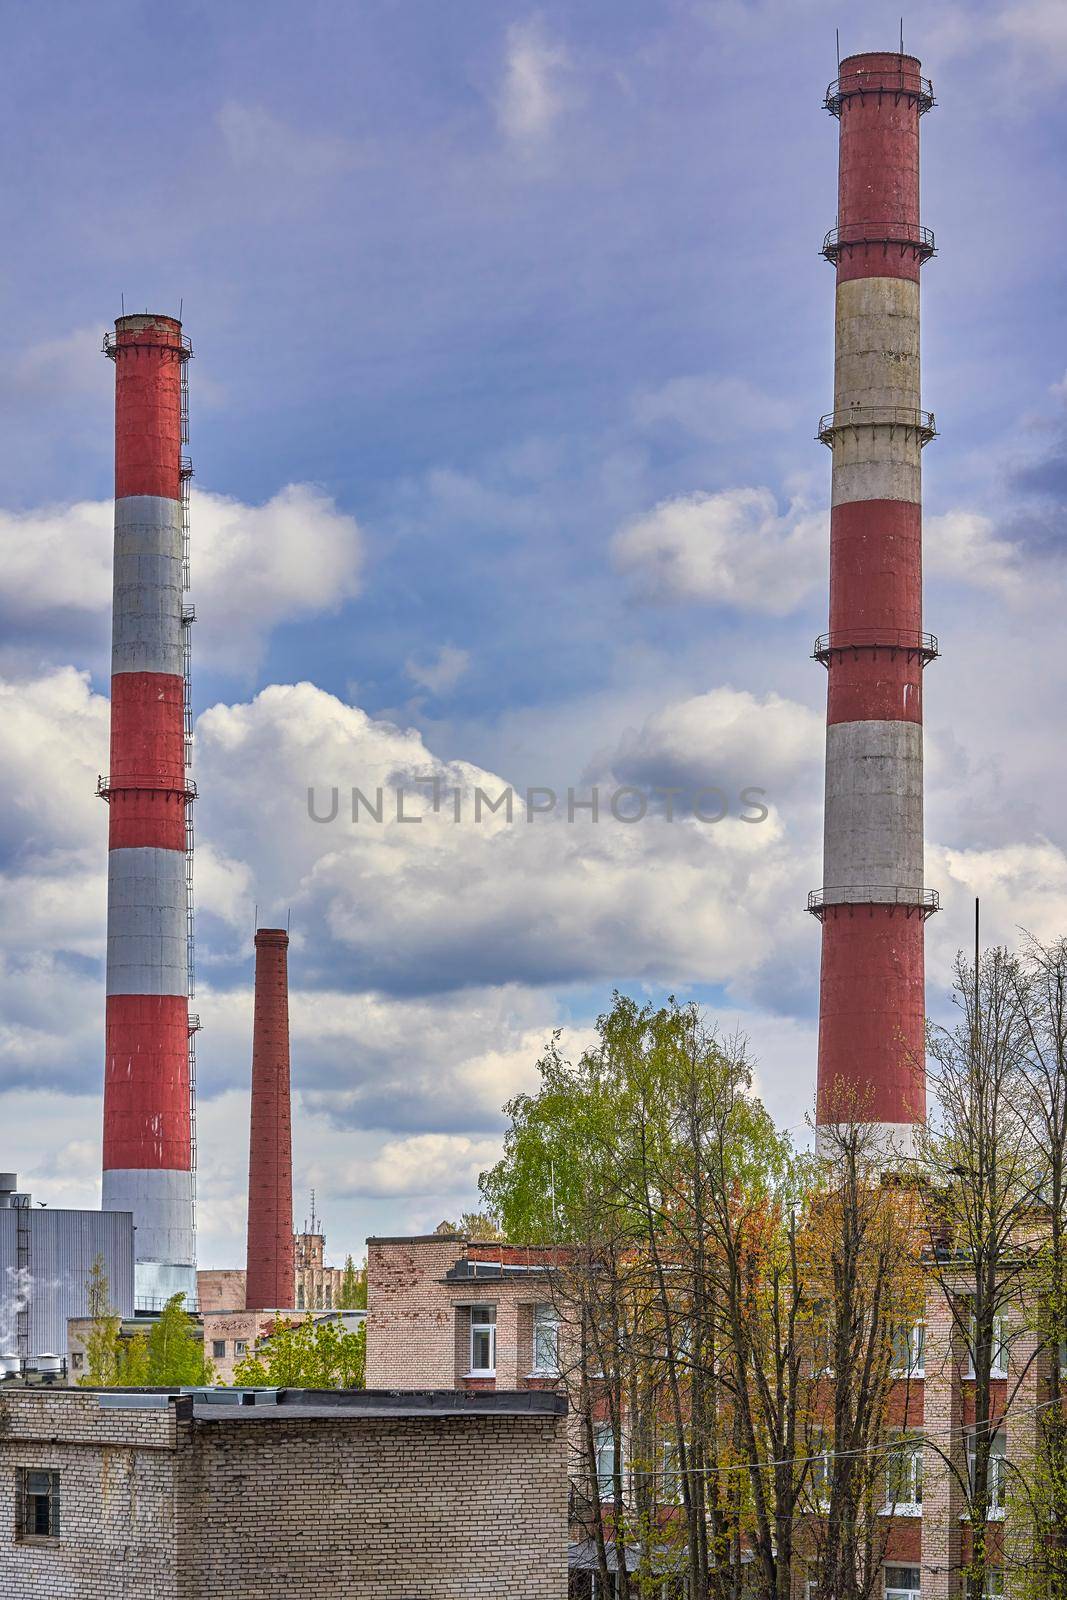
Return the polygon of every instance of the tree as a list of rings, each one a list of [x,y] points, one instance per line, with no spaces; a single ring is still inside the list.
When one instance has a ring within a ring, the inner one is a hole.
[[[1016,957],[999,947],[970,963],[958,956],[953,995],[960,1017],[954,1026],[929,1029],[930,1084],[936,1100],[936,1115],[924,1140],[923,1159],[930,1269],[951,1311],[957,1350],[965,1356],[966,1366],[955,1360],[951,1382],[973,1375],[974,1421],[967,1437],[937,1448],[962,1493],[970,1545],[964,1563],[966,1600],[983,1600],[990,1561],[989,1519],[1003,1490],[996,1461],[1004,1414],[992,1405],[992,1378],[1007,1366],[1012,1344],[1011,1321],[1024,1315],[1033,1283],[1035,1210],[1045,1173],[1030,1121],[1033,1079],[1028,1070],[1027,980]],[[1005,1411],[1010,1409],[1026,1369],[1017,1364],[1008,1381]]]
[[[184,1311],[184,1293],[170,1298],[156,1323],[147,1332],[139,1331],[127,1339],[122,1337],[120,1316],[111,1308],[109,1284],[101,1257],[94,1260],[87,1286],[91,1329],[86,1342],[87,1369],[79,1381],[82,1386],[123,1387],[203,1387],[214,1383],[214,1368],[205,1357],[194,1319]]]
[[[121,1364],[121,1318],[111,1305],[110,1288],[103,1257],[99,1255],[93,1260],[87,1285],[88,1313],[92,1321],[85,1348],[86,1368],[84,1375],[79,1378],[80,1385],[109,1387],[118,1384]]]
[[[813,1303],[814,1376],[820,1380],[814,1398],[812,1422],[825,1428],[826,1452],[813,1481],[805,1533],[812,1550],[816,1600],[867,1600],[877,1589],[893,1526],[885,1508],[913,1499],[903,1486],[908,1455],[922,1446],[910,1413],[910,1332],[922,1314],[924,1285],[920,1263],[921,1218],[914,1178],[886,1171],[886,1153],[878,1125],[862,1120],[862,1108],[846,1121],[820,1127],[814,1186],[806,1210],[800,1247],[806,1260]],[[894,1400],[899,1400],[898,1430],[890,1428]],[[897,1393],[903,1375],[904,1394]]]
[[[744,1554],[755,1554],[762,1593],[779,1598],[790,1594],[795,1519],[807,1470],[807,1421],[810,1369],[803,1262],[797,1248],[797,1216],[804,1199],[803,1168],[755,1095],[743,1040],[722,1041],[692,1006],[643,1007],[617,994],[610,1012],[598,1020],[598,1044],[573,1064],[561,1057],[556,1036],[539,1064],[540,1090],[511,1101],[503,1160],[481,1179],[482,1192],[510,1237],[551,1245],[549,1283],[563,1330],[561,1375],[578,1418],[579,1457],[575,1479],[605,1592],[612,1589],[608,1548],[627,1546],[637,1559],[632,1577],[617,1560],[619,1594],[658,1595],[664,1569],[684,1573],[689,1600],[736,1600],[745,1585]]]
[[[199,1387],[213,1384],[215,1377],[213,1365],[205,1356],[202,1339],[197,1337],[196,1322],[184,1309],[185,1293],[177,1293],[168,1299],[158,1319],[147,1335],[142,1353],[130,1351],[130,1362],[140,1366],[143,1360],[144,1378],[136,1380],[150,1387]]]
[[[350,1252],[346,1257],[342,1278],[334,1303],[336,1309],[366,1309],[367,1301],[366,1264],[357,1270]]]
[[[1034,1458],[1027,1473],[1015,1459],[1013,1514],[1029,1513],[1021,1569],[1012,1573],[1013,1588],[1042,1596],[1042,1600],[1067,1600],[1067,1418],[1065,1414],[1064,1353],[1067,1349],[1067,939],[1047,945],[1028,937],[1015,970],[1016,993],[1023,1019],[1023,1074],[1026,1086],[1025,1121],[1036,1155],[1034,1179],[1039,1195],[1040,1233],[1032,1255],[1032,1300],[1047,1380],[1047,1395],[1036,1416]]]
[[[498,1220],[487,1211],[464,1211],[456,1223],[444,1218],[435,1231],[439,1233],[454,1233],[469,1239],[481,1242],[504,1242],[506,1238]]]
[[[276,1323],[256,1349],[234,1366],[235,1385],[251,1387],[283,1387],[317,1389],[362,1389],[365,1385],[365,1324],[353,1333],[335,1319],[316,1320],[310,1314],[300,1322],[284,1319]]]

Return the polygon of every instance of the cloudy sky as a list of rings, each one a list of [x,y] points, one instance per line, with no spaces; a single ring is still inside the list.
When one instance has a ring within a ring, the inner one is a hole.
[[[370,1233],[420,1230],[474,1202],[477,1173],[498,1151],[501,1102],[524,1086],[553,1027],[578,1049],[613,989],[698,998],[724,1025],[748,1030],[770,1107],[801,1136],[814,1085],[818,932],[803,903],[819,880],[823,671],[809,656],[826,616],[828,454],[811,437],[831,399],[833,276],[817,249],[835,214],[836,123],[820,108],[840,21],[842,52],[894,45],[900,6],[823,0],[455,0],[202,4],[58,3],[9,13],[2,132],[5,300],[0,369],[0,749],[7,797],[0,820],[0,1157],[52,1204],[98,1204],[107,812],[93,792],[107,749],[113,372],[98,346],[119,306],[183,313],[197,353],[191,372],[197,818],[200,1203],[203,1264],[237,1263],[243,1254],[252,927],[290,919],[298,1220],[314,1186],[335,1259]],[[905,41],[932,74],[940,106],[924,121],[924,216],[940,247],[924,278],[924,398],[942,432],[925,454],[927,621],[944,651],[927,678],[928,876],[946,908],[928,927],[929,1005],[938,1011],[978,893],[989,938],[1067,931],[1063,614],[1067,591],[1067,313],[1062,266],[1067,10],[1058,0],[945,0],[905,16]],[[659,795],[639,824],[566,808],[597,789],[722,789],[729,814],[711,823]],[[351,788],[385,795],[383,821],[351,820]],[[526,789],[554,789],[560,808],[525,821]],[[744,820],[741,789],[765,789],[766,819]],[[473,806],[512,785],[515,819]]]

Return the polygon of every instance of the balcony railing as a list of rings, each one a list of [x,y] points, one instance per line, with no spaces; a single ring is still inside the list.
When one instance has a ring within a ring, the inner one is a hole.
[[[820,418],[816,438],[831,448],[838,433],[866,427],[900,429],[916,433],[922,446],[931,441],[937,434],[934,414],[917,408],[869,406],[858,405],[825,414]]]

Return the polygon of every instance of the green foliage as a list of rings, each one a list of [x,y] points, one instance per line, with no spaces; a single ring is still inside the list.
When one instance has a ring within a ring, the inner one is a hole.
[[[101,1257],[93,1262],[87,1289],[92,1326],[86,1344],[87,1368],[79,1382],[82,1386],[131,1387],[201,1387],[214,1383],[214,1370],[210,1362],[206,1360],[193,1318],[184,1310],[184,1294],[170,1297],[157,1323],[147,1332],[138,1332],[128,1339],[121,1337],[121,1320],[110,1304],[110,1288]]]
[[[79,1381],[82,1386],[113,1386],[120,1382],[121,1346],[120,1334],[121,1319],[111,1306],[109,1281],[105,1271],[103,1257],[98,1255],[93,1261],[87,1286],[88,1311],[92,1324],[86,1343],[86,1371]]]
[[[490,1213],[499,1218],[504,1237],[540,1244],[587,1241],[591,1194],[610,1197],[614,1226],[626,1223],[625,1194],[641,1211],[641,1183],[627,1184],[636,1170],[653,1166],[673,1171],[679,1147],[691,1137],[695,1107],[727,1102],[732,1112],[724,1135],[729,1145],[729,1164],[734,1181],[775,1187],[788,1169],[791,1149],[751,1090],[751,1076],[745,1060],[702,1031],[695,1008],[671,1000],[658,1010],[616,993],[611,1012],[597,1019],[598,1044],[573,1063],[561,1056],[557,1032],[539,1063],[540,1087],[535,1094],[519,1094],[504,1109],[509,1120],[502,1161],[480,1177],[480,1188]]]
[[[324,1389],[359,1389],[365,1387],[365,1326],[351,1333],[335,1320],[316,1321],[309,1315],[299,1322],[288,1320],[277,1322],[269,1336],[234,1368],[234,1382],[237,1386]]]
[[[366,1309],[367,1301],[366,1269],[365,1264],[360,1269],[356,1269],[352,1255],[347,1254],[341,1284],[335,1299],[335,1308],[340,1309]]]
[[[142,1382],[149,1386],[204,1386],[214,1383],[214,1370],[211,1363],[205,1356],[201,1339],[197,1338],[195,1321],[184,1309],[185,1294],[179,1293],[169,1298],[158,1320],[148,1333],[143,1351],[133,1349],[141,1335],[132,1340],[127,1362],[144,1371],[145,1377],[127,1381]]]

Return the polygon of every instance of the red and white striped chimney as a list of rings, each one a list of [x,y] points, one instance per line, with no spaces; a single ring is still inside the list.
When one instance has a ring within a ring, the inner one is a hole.
[[[103,1207],[132,1211],[135,1225],[135,1302],[141,1308],[155,1308],[176,1291],[195,1298],[195,1256],[189,995],[189,903],[187,811],[194,792],[186,775],[186,698],[183,602],[186,568],[182,449],[189,342],[173,317],[146,314],[121,317],[103,344],[116,369],[116,463],[110,774],[98,786],[110,806],[103,1168]]]
[[[292,1152],[287,961],[288,935],[284,929],[257,929],[254,1003],[246,1277],[246,1310],[289,1308],[294,1306],[295,1280],[292,1199]]]
[[[817,1124],[856,1120],[879,1124],[885,1152],[908,1156],[925,1113],[924,925],[938,898],[924,887],[922,677],[937,642],[922,631],[920,450],[935,434],[933,417],[920,409],[919,268],[933,253],[933,239],[919,221],[919,123],[934,99],[917,59],[896,52],[849,56],[827,93],[826,106],[840,122],[839,219],[822,247],[837,272],[834,411],[820,422],[819,436],[832,450],[829,633],[816,641],[815,656],[828,668],[823,887],[808,898],[822,925]]]

